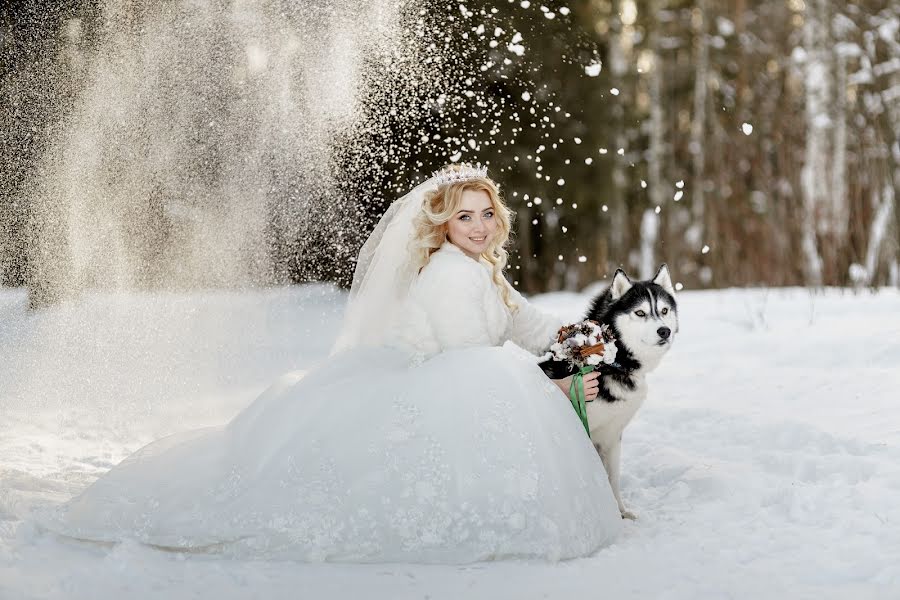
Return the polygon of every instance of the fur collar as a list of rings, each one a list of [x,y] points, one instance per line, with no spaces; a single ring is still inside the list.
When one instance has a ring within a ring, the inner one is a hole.
[[[460,248],[448,240],[445,240],[437,251],[448,254],[465,258],[483,266],[489,269],[491,268],[490,263],[482,256],[477,259],[473,259],[462,251]]]

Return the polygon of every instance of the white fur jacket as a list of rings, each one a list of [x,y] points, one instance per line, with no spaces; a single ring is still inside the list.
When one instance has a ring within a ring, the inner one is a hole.
[[[395,324],[389,343],[425,356],[451,349],[478,346],[499,346],[508,340],[534,354],[539,354],[550,346],[563,323],[561,319],[543,312],[531,306],[509,283],[510,299],[518,308],[511,312],[504,302],[498,288],[491,279],[491,266],[485,261],[478,262],[469,257],[453,244],[445,242],[419,274],[400,313],[400,322]]]

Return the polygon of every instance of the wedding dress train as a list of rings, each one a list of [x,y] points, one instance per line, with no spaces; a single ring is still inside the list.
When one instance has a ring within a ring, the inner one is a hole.
[[[175,435],[151,444],[109,471],[77,497],[41,518],[44,527],[70,537],[107,543],[129,539],[172,550],[216,553],[232,557],[333,561],[459,563],[515,557],[569,558],[587,555],[610,543],[621,529],[621,519],[602,464],[564,394],[539,370],[534,353],[544,346],[561,322],[534,309],[510,287],[519,310],[510,311],[502,301],[487,267],[446,243],[419,276],[388,344],[375,347],[359,346],[333,355],[302,377],[289,375],[276,382],[226,426]]]

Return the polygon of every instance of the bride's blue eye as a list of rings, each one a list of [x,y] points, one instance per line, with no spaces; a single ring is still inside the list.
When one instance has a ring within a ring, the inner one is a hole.
[[[492,218],[494,215],[493,211],[489,211],[485,213],[485,217],[488,218]]]
[[[460,220],[466,220],[470,219],[470,216],[468,215],[461,215],[460,218]]]

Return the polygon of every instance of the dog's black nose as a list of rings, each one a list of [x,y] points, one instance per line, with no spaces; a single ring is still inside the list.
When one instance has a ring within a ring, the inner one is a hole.
[[[671,331],[669,327],[662,327],[657,330],[658,335],[663,339],[668,339],[671,333]]]

